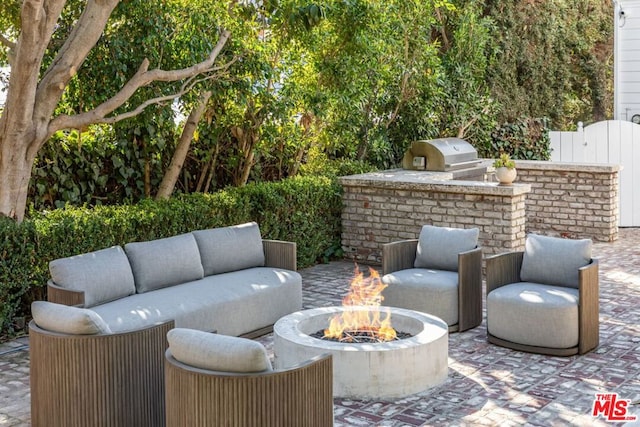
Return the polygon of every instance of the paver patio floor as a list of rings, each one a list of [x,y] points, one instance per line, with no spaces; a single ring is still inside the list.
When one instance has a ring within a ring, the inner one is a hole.
[[[618,393],[619,398],[631,401],[629,415],[636,415],[640,421],[640,228],[620,229],[620,239],[613,243],[595,243],[593,256],[600,259],[600,346],[589,354],[564,358],[544,356],[518,352],[491,345],[486,342],[486,322],[472,330],[449,335],[449,377],[443,384],[424,392],[392,401],[334,399],[335,426],[452,426],[510,426],[614,425],[600,417],[591,416],[595,393]],[[30,418],[28,338],[0,344],[0,426],[28,426]],[[349,262],[334,262],[302,270],[304,307],[309,308],[340,304],[354,271],[354,264]],[[272,344],[270,335],[259,339],[270,349]],[[640,425],[638,421],[627,425]]]

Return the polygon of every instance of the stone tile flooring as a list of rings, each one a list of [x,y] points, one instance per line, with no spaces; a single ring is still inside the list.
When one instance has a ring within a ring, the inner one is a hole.
[[[451,334],[449,340],[449,377],[445,383],[427,391],[394,401],[384,401],[335,399],[335,427],[352,426],[517,426],[614,425],[601,418],[591,416],[595,393],[618,393],[619,398],[631,400],[630,413],[640,418],[640,228],[620,229],[620,239],[613,243],[598,243],[594,245],[594,256],[600,259],[600,347],[587,355],[564,358],[543,356],[513,351],[488,344],[485,339],[486,324],[459,334]],[[0,426],[29,426],[28,338],[20,339],[0,345]],[[354,264],[347,262],[335,262],[302,270],[304,303],[306,308],[335,305],[340,301],[354,272]],[[271,335],[259,339],[271,349]],[[640,425],[639,421],[625,425]]]

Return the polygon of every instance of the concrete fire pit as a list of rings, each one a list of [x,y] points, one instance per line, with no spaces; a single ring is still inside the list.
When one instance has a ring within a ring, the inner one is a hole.
[[[376,343],[342,343],[315,338],[310,335],[327,328],[331,316],[346,310],[380,310],[373,307],[353,306],[349,307],[331,307],[300,311],[286,316],[277,321],[274,327],[274,341],[275,367],[280,368],[291,366],[323,353],[330,353],[333,357],[334,385],[334,397],[392,399],[420,392],[441,383],[447,378],[448,368],[448,328],[445,322],[434,316],[400,308],[390,307],[393,327],[398,331],[409,333],[411,337],[393,341]]]

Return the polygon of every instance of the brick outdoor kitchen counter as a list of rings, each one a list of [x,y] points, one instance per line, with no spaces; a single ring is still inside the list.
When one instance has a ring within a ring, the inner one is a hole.
[[[398,169],[341,177],[343,187],[342,244],[347,259],[374,264],[380,264],[383,244],[399,240],[417,238],[423,224],[469,228],[476,227],[480,230],[479,243],[487,254],[523,249],[526,233],[531,232],[577,238],[592,238],[599,241],[615,241],[618,233],[618,165],[573,164],[554,162],[517,161],[518,179],[513,185],[503,185],[487,180],[493,175],[488,173],[484,181],[470,181],[454,180],[452,172],[429,172]]]

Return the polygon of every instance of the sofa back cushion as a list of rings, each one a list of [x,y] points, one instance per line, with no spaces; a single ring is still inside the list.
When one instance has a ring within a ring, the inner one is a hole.
[[[258,224],[254,222],[244,224],[198,231],[193,232],[198,245],[205,276],[239,270],[248,268],[264,266],[265,259],[261,235]]]
[[[175,328],[168,332],[167,337],[170,352],[175,359],[187,365],[201,369],[237,373],[262,372],[272,370],[272,366],[265,348],[258,342],[249,339],[229,336],[182,328]]]
[[[34,321],[38,327],[53,332],[77,335],[110,334],[111,330],[104,320],[96,313],[91,310],[44,301],[34,301],[31,306],[31,310]]]
[[[136,292],[132,271],[127,256],[121,247],[116,246],[109,248],[75,256],[53,260],[48,264],[52,280],[57,285],[71,290],[84,292],[84,307],[90,307],[130,295]]]
[[[138,294],[203,278],[203,269],[197,244],[192,234],[188,233],[172,237],[143,242],[133,242],[125,245],[125,250],[130,262],[135,280],[135,284]]]
[[[471,250],[477,247],[479,232],[479,228],[466,229],[431,226],[432,225],[424,225],[420,234],[416,252],[416,258],[414,264],[414,268],[426,268],[453,271],[458,271],[458,253],[465,252]]]
[[[578,269],[591,263],[592,243],[591,239],[569,239],[529,234],[526,239],[522,265],[520,273],[521,280],[536,283],[578,288],[579,284],[579,274]]]

